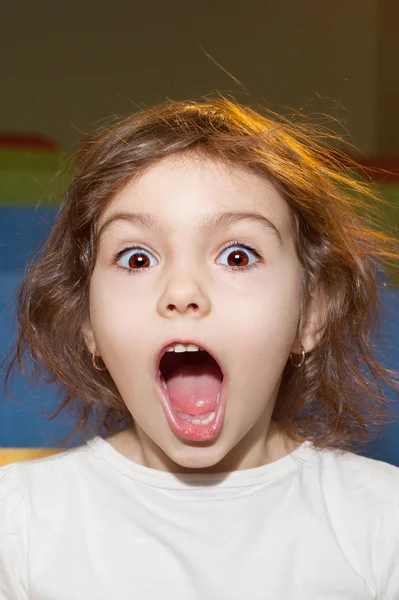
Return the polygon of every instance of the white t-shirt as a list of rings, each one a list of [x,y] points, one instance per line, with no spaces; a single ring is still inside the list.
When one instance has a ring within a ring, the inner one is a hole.
[[[139,465],[122,455],[100,436],[84,445],[51,457],[7,465],[0,469],[0,600],[274,600],[399,600],[399,468],[348,452],[316,450],[308,440],[289,455],[261,467],[224,474],[178,476]]]

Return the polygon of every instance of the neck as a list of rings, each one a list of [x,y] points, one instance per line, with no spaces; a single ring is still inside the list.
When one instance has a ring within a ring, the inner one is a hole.
[[[258,467],[275,461],[294,451],[305,439],[296,441],[285,436],[278,424],[271,420],[268,427],[264,429],[268,432],[263,438],[257,436],[255,430],[250,432],[220,461],[214,465],[201,468],[191,468],[182,466],[175,462],[167,455],[136,425],[108,438],[107,441],[119,452],[127,458],[146,467],[163,471],[182,474],[189,473],[222,473]]]

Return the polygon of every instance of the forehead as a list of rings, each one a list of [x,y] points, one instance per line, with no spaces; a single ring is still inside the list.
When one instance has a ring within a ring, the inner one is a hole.
[[[114,198],[108,205],[98,221],[98,229],[115,214],[121,212],[150,213],[163,225],[162,230],[171,234],[181,226],[192,227],[195,221],[202,221],[213,214],[226,211],[255,212],[272,220],[279,229],[291,229],[293,224],[291,209],[278,191],[267,179],[234,165],[228,165],[200,156],[187,154],[168,157],[149,167],[140,175],[129,182]]]

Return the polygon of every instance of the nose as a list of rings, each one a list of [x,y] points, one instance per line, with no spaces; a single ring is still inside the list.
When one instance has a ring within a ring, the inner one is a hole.
[[[164,292],[159,299],[158,304],[158,311],[160,315],[167,318],[176,317],[177,314],[182,315],[191,314],[200,319],[210,313],[211,305],[209,297],[205,292],[203,287],[195,276],[181,274],[173,277],[166,286]]]

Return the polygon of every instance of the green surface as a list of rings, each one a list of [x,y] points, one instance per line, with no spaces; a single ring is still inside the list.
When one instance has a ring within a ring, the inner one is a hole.
[[[381,198],[389,202],[389,204],[375,201],[365,200],[365,203],[369,204],[371,208],[376,210],[375,216],[379,231],[388,235],[397,240],[398,244],[395,252],[399,254],[399,182],[397,183],[384,183],[374,184],[373,187]],[[399,288],[399,260],[392,259],[393,265],[385,265],[386,270],[392,281],[394,287]]]
[[[71,179],[66,170],[66,158],[62,153],[36,150],[32,151],[10,150],[0,150],[0,205],[50,205],[59,204],[63,193]]]
[[[392,204],[392,206],[387,206],[379,203],[380,210],[382,210],[383,216],[383,220],[388,226],[394,232],[399,236],[399,182],[392,184],[375,184],[374,187],[379,195]]]

